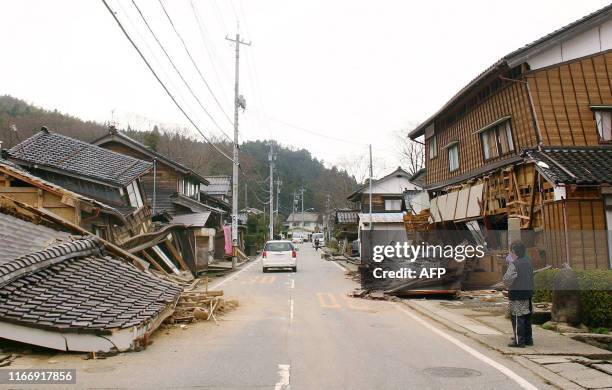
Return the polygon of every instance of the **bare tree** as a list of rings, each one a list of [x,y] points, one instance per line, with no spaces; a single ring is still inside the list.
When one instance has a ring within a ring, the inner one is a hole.
[[[401,163],[404,168],[408,173],[413,174],[425,167],[424,163],[425,155],[424,145],[420,142],[412,140],[408,136],[408,131],[402,130],[396,133],[396,143]]]

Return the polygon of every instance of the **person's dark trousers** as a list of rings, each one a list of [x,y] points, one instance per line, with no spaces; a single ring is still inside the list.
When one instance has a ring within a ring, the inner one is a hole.
[[[513,328],[513,342],[517,345],[521,346],[528,345],[533,345],[532,328],[532,315],[531,313],[521,316],[511,315],[511,319]]]

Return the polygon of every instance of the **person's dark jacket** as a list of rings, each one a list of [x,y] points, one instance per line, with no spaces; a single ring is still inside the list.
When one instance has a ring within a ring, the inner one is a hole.
[[[534,284],[533,270],[530,259],[527,256],[514,260],[514,264],[517,274],[516,278],[509,288],[509,300],[522,300],[529,299],[533,296]]]

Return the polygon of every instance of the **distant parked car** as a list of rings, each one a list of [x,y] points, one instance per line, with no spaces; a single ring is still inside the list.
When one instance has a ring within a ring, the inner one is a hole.
[[[262,263],[263,273],[267,272],[271,268],[291,268],[293,272],[297,272],[297,252],[292,242],[285,240],[274,240],[266,242],[262,255]]]
[[[302,244],[304,241],[303,237],[299,234],[293,234],[291,241],[293,243],[298,244]]]

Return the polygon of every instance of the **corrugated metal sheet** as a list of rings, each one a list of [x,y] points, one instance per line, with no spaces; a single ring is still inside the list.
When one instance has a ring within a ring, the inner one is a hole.
[[[199,213],[188,214],[175,216],[174,216],[172,220],[173,223],[178,223],[193,227],[204,227],[211,213],[212,212],[203,212]]]

